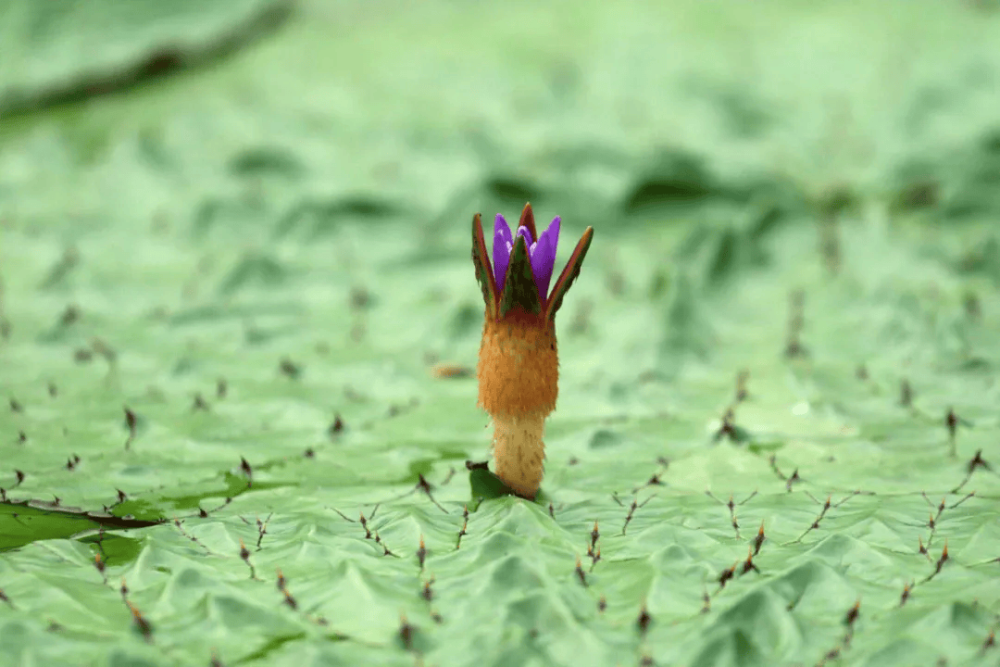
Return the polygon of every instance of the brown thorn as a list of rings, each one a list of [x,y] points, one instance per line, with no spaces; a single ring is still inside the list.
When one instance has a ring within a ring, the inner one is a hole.
[[[645,634],[653,618],[649,614],[645,603],[643,603],[637,621],[638,628],[641,634]]]
[[[845,624],[848,626],[849,630],[853,629],[853,625],[857,620],[859,616],[860,610],[860,600],[859,598],[852,607],[847,613],[845,617]]]
[[[899,606],[901,607],[905,605],[909,597],[911,592],[912,584],[905,584],[902,594],[901,594]]]
[[[582,568],[581,558],[577,555],[576,562],[575,572],[581,583],[585,588],[589,585],[586,580],[586,576]]]
[[[135,413],[126,406],[123,406],[128,430],[128,436],[125,445],[125,449],[129,450],[132,442],[136,436],[137,424],[137,419]]]
[[[435,506],[448,515],[448,511],[435,500],[431,492],[432,487],[431,486],[424,477],[422,473],[418,473],[418,478],[417,489],[423,491]]]
[[[764,529],[764,520],[762,520],[758,533],[754,540],[752,544],[754,550],[753,555],[756,556],[759,552],[762,545],[766,539]]]
[[[720,586],[719,590],[721,591],[729,580],[732,579],[735,574],[735,570],[739,560],[730,567],[723,570],[720,574],[717,580]]]
[[[134,622],[146,641],[151,643],[152,639],[152,626],[144,617],[135,605],[126,600],[126,603],[132,613]]]
[[[795,468],[791,476],[787,479],[786,484],[786,492],[791,492],[792,486],[795,483],[803,481],[799,475],[798,468]]]
[[[995,629],[991,629],[990,633],[984,642],[981,648],[981,653],[984,653],[988,650],[996,646],[995,635]]]
[[[400,619],[400,623],[399,636],[406,650],[411,650],[413,635],[415,631],[415,627],[410,625],[407,621],[405,614],[401,614]]]

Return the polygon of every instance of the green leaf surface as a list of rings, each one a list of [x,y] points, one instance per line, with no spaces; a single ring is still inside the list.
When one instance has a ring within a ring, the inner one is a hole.
[[[518,4],[403,3],[375,12],[368,3],[300,0],[282,21],[266,17],[274,2],[10,2],[0,3],[0,624],[0,665],[366,665],[997,665],[1000,621],[1000,234],[1000,116],[1000,21],[988,3],[890,3],[726,2]],[[490,419],[474,407],[483,295],[469,266],[469,215],[513,214],[530,201],[540,219],[563,218],[559,267],[570,258],[569,238],[592,226],[595,241],[556,322],[560,343],[559,409],[545,422],[545,477],[536,503],[511,496],[491,471],[464,463],[489,461]],[[186,67],[142,68],[165,51]]]

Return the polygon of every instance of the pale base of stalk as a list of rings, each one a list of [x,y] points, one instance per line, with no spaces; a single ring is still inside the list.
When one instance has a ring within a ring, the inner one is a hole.
[[[509,487],[522,497],[533,499],[538,492],[543,475],[544,444],[542,440],[545,415],[520,417],[492,415],[495,427],[493,445],[496,475]]]

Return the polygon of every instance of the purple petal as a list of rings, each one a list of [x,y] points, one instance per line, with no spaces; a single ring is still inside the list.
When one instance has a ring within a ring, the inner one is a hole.
[[[560,227],[560,217],[555,217],[546,230],[540,234],[537,244],[531,256],[531,264],[534,278],[539,290],[540,297],[543,301],[546,297],[554,268]]]
[[[522,236],[526,239],[526,244],[529,250],[529,257],[534,247],[535,243],[531,235],[530,230],[526,227],[519,227],[517,231],[517,236]],[[516,240],[516,238],[512,240]]]
[[[501,214],[497,214],[495,220],[495,227],[493,249],[493,257],[495,276],[498,292],[503,292],[505,278],[512,248],[512,240],[511,232],[507,223]]]

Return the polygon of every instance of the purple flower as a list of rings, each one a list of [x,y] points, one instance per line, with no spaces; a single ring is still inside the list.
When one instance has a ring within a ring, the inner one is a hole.
[[[525,226],[517,228],[516,237],[512,235],[508,224],[502,215],[496,214],[493,250],[494,273],[498,291],[503,291],[511,253],[517,236],[524,236],[528,251],[534,280],[538,290],[540,300],[544,302],[553,273],[560,228],[560,217],[555,217],[546,230],[541,233],[537,242],[532,239],[531,231]]]
[[[569,289],[578,276],[593,236],[593,228],[587,227],[550,292],[549,285],[552,280],[561,220],[557,216],[542,234],[538,235],[531,205],[526,203],[514,235],[503,215],[497,215],[495,221],[492,265],[488,256],[480,214],[474,214],[472,229],[472,258],[486,308],[486,317],[495,321],[503,319],[511,312],[533,315],[551,323]]]

